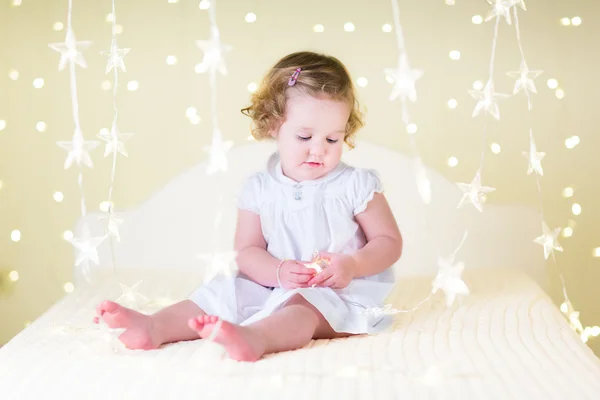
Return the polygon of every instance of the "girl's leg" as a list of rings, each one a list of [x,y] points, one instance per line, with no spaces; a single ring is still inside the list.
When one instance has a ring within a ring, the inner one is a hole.
[[[316,308],[309,303],[300,295],[294,295],[285,305],[282,309],[265,318],[247,326],[237,326],[224,321],[220,321],[220,327],[215,337],[215,342],[222,344],[231,358],[242,361],[256,361],[264,354],[297,349],[306,345],[312,339],[345,337],[351,334],[335,332]],[[219,321],[218,317],[203,315],[190,321],[190,327],[196,330],[201,337],[206,338],[210,336],[215,326]]]
[[[206,314],[193,302],[189,300],[184,300],[159,311],[152,315],[146,315],[122,306],[112,301],[105,301],[97,306],[97,316],[94,321],[99,323],[99,318],[103,319],[110,328],[125,328],[125,332],[118,337],[128,349],[154,349],[165,343],[197,339],[199,334],[188,326],[188,319]]]

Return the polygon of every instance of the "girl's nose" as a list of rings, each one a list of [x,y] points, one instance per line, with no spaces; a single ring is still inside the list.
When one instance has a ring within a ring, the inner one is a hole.
[[[323,143],[319,142],[316,142],[315,144],[314,142],[310,149],[310,154],[317,156],[321,156],[324,155],[325,151],[325,147]]]

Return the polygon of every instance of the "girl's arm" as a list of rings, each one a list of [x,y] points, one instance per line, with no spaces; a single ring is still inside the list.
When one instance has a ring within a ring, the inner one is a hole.
[[[362,229],[366,237],[367,244],[353,255],[356,265],[354,273],[355,277],[362,277],[376,274],[381,272],[393,265],[400,257],[402,253],[403,240],[396,221],[384,195],[380,193],[375,193],[373,199],[369,202],[366,210],[355,217]]]
[[[234,249],[237,253],[236,260],[240,271],[254,281],[264,286],[273,287],[277,287],[276,269],[280,261],[269,254],[266,249],[267,245],[263,236],[260,220],[260,216],[250,211],[239,209],[234,244]]]

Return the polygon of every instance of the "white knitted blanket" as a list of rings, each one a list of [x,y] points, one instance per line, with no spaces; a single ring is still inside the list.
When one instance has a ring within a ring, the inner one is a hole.
[[[171,344],[155,351],[132,351],[124,349],[115,338],[117,334],[101,326],[91,324],[95,306],[101,299],[118,297],[120,291],[114,280],[90,287],[82,287],[67,296],[0,350],[0,398],[9,400],[30,399],[64,400],[69,399],[245,399],[456,399],[600,399],[600,362],[578,337],[546,294],[524,274],[509,270],[480,270],[465,272],[465,280],[473,292],[450,309],[446,309],[440,296],[426,303],[417,312],[399,315],[393,329],[378,335],[314,341],[301,350],[267,356],[255,363],[242,363],[230,360],[216,344],[200,340]],[[146,278],[139,291],[151,299],[146,311],[185,297],[198,283],[188,276],[174,274],[166,278]],[[432,277],[401,279],[390,299],[396,308],[409,308],[428,295]]]

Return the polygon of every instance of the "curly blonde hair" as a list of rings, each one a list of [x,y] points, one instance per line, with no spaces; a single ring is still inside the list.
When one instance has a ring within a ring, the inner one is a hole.
[[[270,131],[278,129],[284,121],[288,84],[290,78],[297,68],[302,68],[294,87],[297,88],[314,97],[326,96],[333,100],[346,102],[352,109],[346,125],[344,141],[350,148],[354,148],[354,137],[357,131],[364,125],[362,112],[360,111],[351,77],[344,65],[336,57],[304,51],[290,54],[284,57],[273,66],[266,75],[257,91],[252,94],[249,106],[240,111],[252,119],[251,134],[257,140],[271,138]]]

